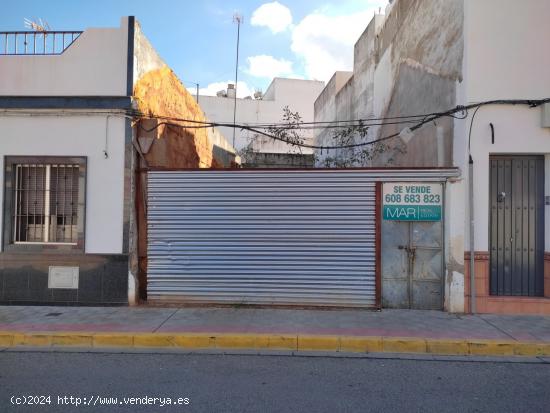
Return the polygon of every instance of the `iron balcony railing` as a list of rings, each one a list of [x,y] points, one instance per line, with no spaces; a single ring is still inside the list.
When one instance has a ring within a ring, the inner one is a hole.
[[[0,55],[57,55],[62,53],[81,35],[82,31],[13,31],[11,32],[0,32]]]

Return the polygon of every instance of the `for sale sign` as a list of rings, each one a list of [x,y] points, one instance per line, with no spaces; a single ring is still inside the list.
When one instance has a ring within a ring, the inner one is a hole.
[[[440,221],[442,214],[442,199],[443,197],[441,184],[413,183],[383,183],[383,219],[387,220],[402,221]]]

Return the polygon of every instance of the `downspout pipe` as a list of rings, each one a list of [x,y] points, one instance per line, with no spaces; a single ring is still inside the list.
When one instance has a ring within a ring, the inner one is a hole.
[[[476,298],[475,275],[475,256],[474,233],[474,180],[473,169],[474,163],[471,154],[469,156],[469,206],[470,228],[469,234],[470,258],[470,314],[476,314]]]

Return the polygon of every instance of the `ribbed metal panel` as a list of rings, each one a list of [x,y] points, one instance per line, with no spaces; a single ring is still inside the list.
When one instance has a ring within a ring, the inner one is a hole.
[[[350,176],[338,173],[285,172],[271,173],[263,171],[254,173],[238,172],[153,172],[149,174],[148,232],[148,299],[178,299],[190,301],[261,304],[342,305],[371,306],[375,305],[375,184],[364,175]]]
[[[392,176],[383,177],[385,171],[283,171],[279,170],[267,171],[205,171],[148,172],[148,299],[191,302],[258,304],[273,304],[371,307],[375,304],[375,180],[392,180]],[[440,172],[431,176],[433,180],[445,179]],[[402,180],[409,176],[402,173],[394,177]]]

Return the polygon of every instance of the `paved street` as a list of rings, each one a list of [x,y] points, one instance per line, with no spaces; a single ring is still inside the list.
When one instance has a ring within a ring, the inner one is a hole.
[[[365,412],[369,411],[488,412],[545,412],[550,404],[548,388],[550,364],[507,362],[444,361],[423,360],[225,355],[70,353],[38,352],[5,352],[0,352],[0,411],[5,412],[297,412]],[[50,395],[51,405],[14,406],[10,402],[11,396],[20,397]],[[145,401],[144,397],[157,398],[156,405],[130,405],[132,397]],[[69,404],[73,395],[73,403],[96,403],[96,406],[58,405],[58,396]],[[177,406],[159,406],[166,398],[183,403]],[[116,406],[99,406],[106,398],[116,398]],[[186,397],[190,404],[184,405]]]

